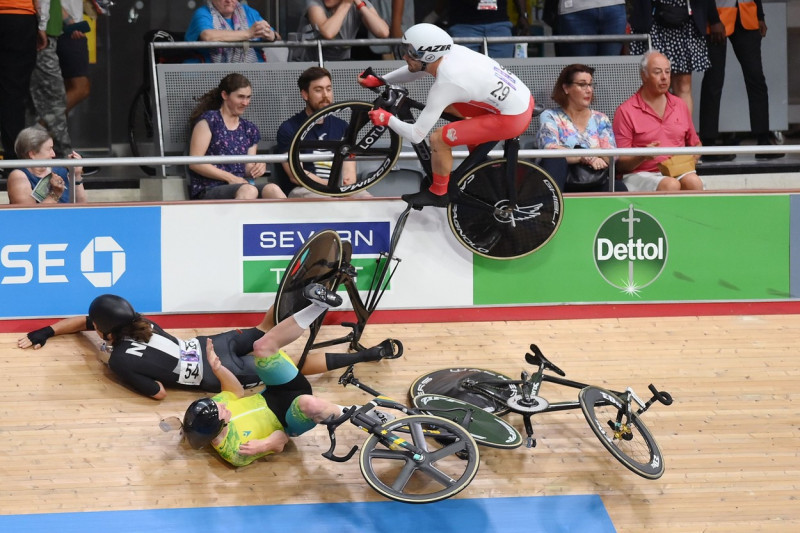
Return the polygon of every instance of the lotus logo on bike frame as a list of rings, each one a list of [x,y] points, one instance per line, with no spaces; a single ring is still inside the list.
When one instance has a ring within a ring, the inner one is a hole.
[[[661,274],[666,264],[668,247],[667,238],[663,228],[657,220],[648,213],[638,210],[631,204],[628,209],[614,213],[602,223],[595,237],[593,253],[595,264],[601,276],[611,285],[630,295],[638,295],[640,290],[654,282]]]

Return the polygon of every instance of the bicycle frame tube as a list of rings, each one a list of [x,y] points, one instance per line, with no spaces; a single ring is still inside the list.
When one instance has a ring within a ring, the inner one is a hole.
[[[527,383],[532,381],[514,380],[507,381],[497,380],[487,380],[469,384],[465,384],[465,388],[486,396],[498,401],[507,406],[506,398],[502,395],[492,390],[484,388],[480,385],[494,386],[503,388],[511,385],[515,385],[521,388]],[[535,396],[543,382],[548,382],[580,390],[590,385],[587,384],[550,375],[542,374],[540,379],[533,380],[533,385],[532,392]],[[573,401],[555,402],[550,404],[545,408],[535,413],[525,413],[519,412],[510,406],[511,411],[519,414],[528,415],[577,409],[580,408],[580,404],[577,400]],[[618,391],[608,390],[613,394],[623,399],[627,398],[627,393]],[[630,402],[626,400],[627,409],[630,409]],[[599,405],[610,405],[609,401]]]

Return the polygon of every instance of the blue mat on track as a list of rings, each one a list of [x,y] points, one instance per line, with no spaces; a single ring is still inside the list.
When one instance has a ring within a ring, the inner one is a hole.
[[[313,504],[121,511],[0,516],[0,531],[7,533],[38,531],[54,531],[60,533],[103,531],[118,533],[169,533],[263,531],[287,533],[403,532],[414,533],[488,533],[518,531],[526,533],[590,532],[595,533],[614,533],[615,529],[599,496],[595,495],[502,498],[452,499],[432,504],[412,505],[389,501],[360,503]]]

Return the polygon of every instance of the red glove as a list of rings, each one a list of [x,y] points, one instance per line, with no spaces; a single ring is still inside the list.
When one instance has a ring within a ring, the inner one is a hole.
[[[371,120],[374,125],[381,126],[388,126],[390,118],[393,116],[389,111],[381,109],[370,110],[368,114]]]
[[[383,82],[373,75],[368,75],[365,77],[360,76],[358,80],[359,84],[363,87],[368,88],[374,88],[382,86]]]

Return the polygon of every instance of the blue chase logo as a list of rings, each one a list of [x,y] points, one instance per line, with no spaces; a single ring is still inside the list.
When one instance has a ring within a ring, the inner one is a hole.
[[[59,316],[85,313],[92,298],[107,291],[118,294],[130,300],[135,307],[143,312],[161,311],[161,248],[160,207],[139,207],[134,208],[80,208],[9,210],[0,212],[0,227],[15,229],[0,233],[0,317]]]

